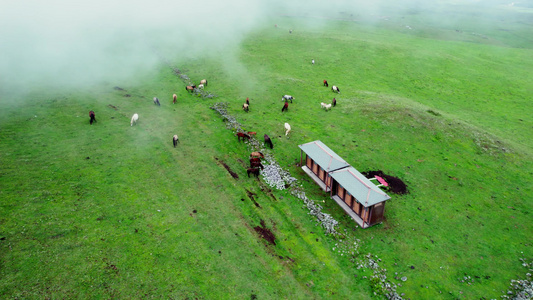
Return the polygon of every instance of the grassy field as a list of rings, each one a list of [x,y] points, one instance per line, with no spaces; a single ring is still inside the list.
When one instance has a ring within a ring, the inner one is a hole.
[[[187,61],[165,49],[159,50],[174,65],[196,81],[208,77],[208,89],[219,97],[205,100],[186,93],[183,82],[163,63],[151,74],[141,74],[127,81],[99,83],[82,90],[53,91],[39,88],[23,96],[6,91],[0,98],[0,295],[4,298],[70,298],[331,299],[366,299],[382,297],[369,279],[371,271],[357,266],[367,253],[378,256],[390,282],[400,284],[397,291],[412,299],[498,298],[506,292],[511,279],[524,279],[527,272],[519,259],[532,260],[533,128],[531,40],[524,39],[532,24],[524,22],[523,12],[508,11],[509,17],[487,30],[477,26],[476,18],[458,18],[453,26],[427,25],[432,13],[412,11],[367,25],[343,13],[321,21],[323,26],[306,27],[313,16],[280,17],[250,35],[233,50]],[[410,193],[400,196],[392,194],[385,208],[386,222],[363,231],[301,171],[299,144],[319,139],[360,171],[381,170],[406,182]],[[246,129],[273,137],[275,159],[296,178],[307,194],[338,221],[340,236],[327,235],[299,200],[284,190],[275,190],[245,174],[249,149],[226,128],[219,115],[209,108],[216,102],[228,102],[229,110]],[[276,237],[274,245],[263,239],[254,228],[268,227]],[[296,97],[288,112],[280,113],[284,93]],[[355,256],[340,249],[358,239],[359,249]],[[338,105],[328,112],[320,109],[320,102],[329,102],[335,96]],[[338,96],[322,85],[323,79],[342,88]],[[249,114],[241,110],[245,97],[252,99]],[[98,122],[90,127],[87,114],[94,109]],[[292,134],[285,138],[283,125],[286,121],[292,125]],[[127,126],[134,112],[141,116],[137,125]],[[170,137],[179,134],[181,143],[174,149]],[[222,162],[239,175],[236,180],[226,171]],[[171,104],[171,94],[178,93],[178,104]],[[152,104],[154,95],[160,98],[161,108]]]

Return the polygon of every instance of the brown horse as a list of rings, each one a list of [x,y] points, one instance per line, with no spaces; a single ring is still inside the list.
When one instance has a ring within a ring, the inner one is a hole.
[[[242,137],[243,142],[245,138],[249,140],[250,138],[250,136],[248,134],[240,132],[239,133],[238,131],[237,136],[240,143]]]
[[[254,136],[258,133],[254,132],[252,132],[248,131],[247,134],[251,136],[253,135]]]
[[[193,86],[186,86],[186,90],[191,93],[193,92],[196,87],[196,85],[191,85]]]
[[[177,95],[175,94],[173,94],[173,104],[176,104],[177,100]]]
[[[257,168],[257,167],[261,168],[262,171],[264,168],[264,166],[260,163],[262,162],[251,162],[250,165],[251,168]]]
[[[327,80],[323,80],[323,85],[327,87],[329,86]]]
[[[93,122],[96,122],[95,115],[94,111],[90,111],[89,113],[90,119],[90,124],[92,125]]]
[[[264,155],[260,152],[252,152],[250,156],[250,157],[254,158],[252,157],[263,158],[264,158]]]
[[[337,99],[333,98],[332,103],[332,104],[335,108],[336,104],[336,100]]]
[[[257,157],[253,157],[251,158],[250,159],[250,163],[251,165],[256,163],[260,163],[261,162],[261,158]]]
[[[249,168],[248,170],[247,168],[247,173],[248,177],[250,177],[250,173],[254,175],[256,177],[258,177],[260,172],[260,169],[258,168]]]

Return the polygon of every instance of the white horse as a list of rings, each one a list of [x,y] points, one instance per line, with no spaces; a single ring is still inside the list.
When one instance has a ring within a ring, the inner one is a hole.
[[[202,79],[200,82],[200,84],[207,86],[207,80],[206,79]]]
[[[294,97],[290,95],[284,95],[282,98],[282,100],[286,101],[290,101],[292,104],[292,100],[294,100]]]
[[[204,89],[204,84],[199,84],[198,88],[200,89]]]
[[[325,108],[326,104],[326,103],[321,102],[321,108]]]
[[[131,119],[130,126],[134,126],[133,125],[134,122],[136,125],[136,123],[139,118],[138,114],[136,112],[132,117]]]
[[[326,111],[329,110],[332,106],[332,104],[326,104],[325,106],[324,104],[324,108]]]
[[[284,124],[286,131],[286,136],[288,135],[291,130],[291,126],[287,123]]]

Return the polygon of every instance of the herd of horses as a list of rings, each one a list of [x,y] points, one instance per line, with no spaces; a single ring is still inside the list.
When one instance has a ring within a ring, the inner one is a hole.
[[[262,169],[264,168],[261,162],[261,158],[259,157],[264,157],[262,153],[258,152],[252,152],[250,160],[250,168],[247,169],[248,178],[251,174],[257,177]],[[282,101],[284,101],[284,105],[281,112],[288,111],[289,103],[293,103],[294,97],[290,95],[282,95]],[[251,138],[250,133],[242,132],[237,132],[238,141],[244,141]],[[336,106],[336,98],[333,98],[332,103],[328,104],[322,102],[321,107],[328,111],[332,107]],[[269,146],[273,150],[273,144],[269,136],[266,133],[264,136],[264,143]],[[245,112],[249,112],[250,105],[249,98],[246,98],[246,102],[243,104],[242,108]],[[286,131],[285,133],[286,137],[291,131],[291,127],[289,123],[285,123],[284,126]],[[340,89],[336,86],[334,84],[331,88],[332,92],[340,93]],[[325,87],[329,87],[327,80],[323,80],[323,84]],[[314,65],[314,60],[312,62]]]
[[[246,170],[249,178],[251,173],[257,178],[261,170],[265,167],[261,164],[261,160],[265,156],[260,152],[252,152],[250,160],[250,167]],[[251,139],[251,136],[256,134],[256,132],[237,132],[238,142]],[[206,79],[202,79],[198,85],[190,85],[186,86],[186,90],[192,93],[197,87],[201,89],[208,84]],[[288,110],[289,102],[293,104],[294,97],[290,95],[283,95],[281,100],[285,101],[282,111],[283,112]],[[264,144],[273,149],[273,144],[271,138],[266,134],[264,134]],[[320,103],[323,109],[327,110],[336,105],[336,100],[334,97],[331,104]],[[130,122],[130,126],[136,125],[139,118],[139,114],[134,113]],[[96,123],[95,113],[92,109],[89,113],[90,121],[91,126],[95,121]],[[242,107],[245,112],[248,112],[250,105],[249,98],[246,98],[246,101]],[[285,130],[285,134],[287,137],[291,130],[289,123],[284,123]],[[178,135],[173,135],[172,140],[174,148],[179,142]],[[155,105],[160,106],[160,102],[158,98],[154,96],[153,101]],[[173,104],[177,104],[177,94],[172,94]],[[340,93],[338,86],[332,86],[332,91],[335,92]],[[323,81],[324,86],[329,87],[327,80]]]

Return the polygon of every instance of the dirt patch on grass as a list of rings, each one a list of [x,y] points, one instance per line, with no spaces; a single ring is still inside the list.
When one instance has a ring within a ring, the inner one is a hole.
[[[276,245],[275,241],[275,237],[273,233],[266,227],[264,220],[261,220],[260,223],[261,226],[258,226],[254,227],[254,229],[257,233],[261,235],[261,237],[273,245]]]
[[[250,191],[246,189],[245,189],[247,193],[247,195],[249,198],[254,203],[256,207],[261,208],[260,204],[256,201],[254,196],[257,196],[257,194]]]
[[[407,185],[400,179],[396,177],[384,174],[381,170],[376,170],[378,171],[374,171],[362,172],[363,176],[364,174],[368,179],[376,177],[374,176],[379,176],[383,178],[389,185],[387,188],[387,192],[388,191],[395,194],[404,194],[408,193],[407,189]]]
[[[220,160],[219,159],[215,157],[215,160],[218,160],[216,161],[224,166],[224,167],[228,172],[234,179],[238,179],[239,178],[238,174],[237,174],[231,170],[231,169],[224,161]]]
[[[270,189],[269,190],[268,186],[263,183],[264,182],[259,181],[259,185],[261,189],[261,191],[265,193],[265,194],[269,196],[275,201],[277,201],[277,199]]]
[[[107,106],[114,109],[114,110],[118,110],[119,109],[115,106],[110,104]]]

